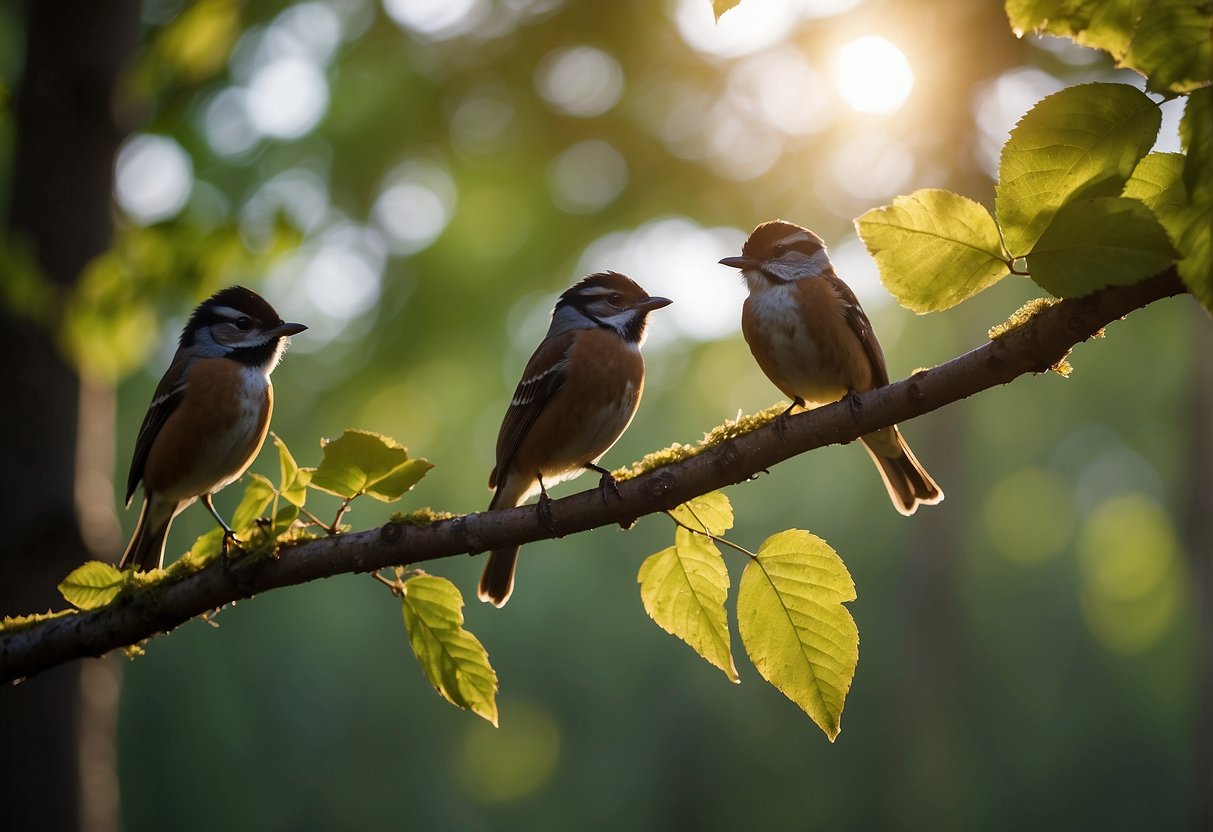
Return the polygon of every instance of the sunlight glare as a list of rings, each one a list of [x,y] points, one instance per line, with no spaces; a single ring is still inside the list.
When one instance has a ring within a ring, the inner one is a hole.
[[[125,213],[141,225],[150,225],[176,216],[188,201],[194,182],[192,159],[175,140],[167,136],[148,134],[136,134],[125,141],[116,157],[114,190],[116,200]]]
[[[704,227],[686,217],[674,216],[653,220],[629,231],[612,232],[591,243],[582,255],[575,271],[577,276],[612,268],[634,277],[652,294],[673,298],[676,302],[662,313],[662,325],[649,328],[650,345],[658,347],[679,338],[709,341],[737,333],[740,325],[740,307],[747,293],[735,270],[702,265],[739,252],[746,232],[728,227]],[[540,301],[550,311],[551,298]]]
[[[840,49],[835,60],[836,84],[840,94],[853,109],[862,112],[882,114],[891,114],[899,110],[908,97],[914,83],[914,76],[904,53],[890,41],[878,36],[864,36],[849,42]]]

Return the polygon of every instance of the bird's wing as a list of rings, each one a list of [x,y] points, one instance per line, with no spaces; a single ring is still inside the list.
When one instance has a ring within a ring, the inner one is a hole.
[[[178,355],[160,381],[141,426],[136,442],[127,484],[126,503],[129,506],[135,490],[143,476],[150,450],[165,423],[181,402],[185,395],[187,372],[194,359],[190,356]]]
[[[564,386],[567,378],[568,354],[575,337],[575,331],[570,331],[542,342],[528,362],[502,423],[497,441],[496,466],[490,476],[489,487],[496,487],[498,474],[508,468],[515,454],[539,416],[555,394]]]
[[[872,366],[874,387],[886,386],[889,382],[886,361],[871,324],[854,293],[846,283],[831,272],[823,276],[838,294],[845,308],[845,316],[848,326],[861,344]]]

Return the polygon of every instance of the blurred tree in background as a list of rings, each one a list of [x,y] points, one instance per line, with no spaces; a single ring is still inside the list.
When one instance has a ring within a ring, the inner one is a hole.
[[[438,465],[407,503],[463,513],[484,508],[498,422],[557,293],[587,271],[613,267],[676,303],[652,323],[647,394],[634,425],[605,460],[616,466],[778,399],[738,336],[742,287],[718,265],[757,222],[779,216],[815,228],[872,318],[896,378],[966,351],[1038,289],[1010,279],[948,314],[919,319],[890,302],[850,220],[917,187],[945,187],[988,204],[1006,131],[1042,95],[1085,80],[1141,81],[1065,39],[1013,37],[997,0],[749,0],[714,24],[708,0],[597,3],[563,0],[323,0],[300,3],[160,0],[79,4],[43,1],[0,7],[0,186],[5,207],[3,350],[18,397],[3,409],[5,454],[15,475],[0,511],[13,531],[0,554],[0,612],[46,608],[55,582],[87,555],[115,557],[136,518],[113,511],[141,417],[189,307],[208,292],[237,280],[255,286],[288,319],[310,323],[277,373],[275,428],[305,465],[318,461],[317,439],[353,426],[389,433]],[[670,525],[657,521],[527,546],[520,592],[505,610],[465,610],[502,676],[500,730],[442,705],[409,657],[397,610],[367,578],[353,576],[273,593],[185,627],[132,664],[113,656],[37,678],[0,698],[6,758],[31,762],[2,796],[16,827],[113,826],[133,829],[243,827],[298,829],[381,827],[395,821],[439,828],[706,828],[784,826],[960,828],[1189,826],[1208,797],[1194,761],[1208,753],[1210,726],[1201,724],[1202,595],[1213,547],[1208,497],[1213,469],[1213,339],[1197,305],[1186,299],[1149,306],[1073,356],[1076,373],[1002,387],[909,424],[907,434],[949,499],[907,521],[896,514],[858,448],[824,448],[731,491],[743,543],[789,526],[812,529],[840,550],[857,582],[862,658],[835,746],[745,664],[737,689],[645,620],[634,581],[641,558],[668,543]],[[181,552],[211,521],[193,509],[179,519],[169,545]],[[437,569],[470,591],[481,564],[469,558]],[[1178,150],[1178,107],[1165,103],[1159,149]],[[99,729],[122,676],[116,749]],[[390,509],[360,504],[349,519],[359,529],[384,521]],[[862,51],[874,34],[900,51]],[[228,514],[239,495],[235,489],[215,501]],[[886,95],[911,71],[905,99]],[[270,453],[253,470],[277,470]]]

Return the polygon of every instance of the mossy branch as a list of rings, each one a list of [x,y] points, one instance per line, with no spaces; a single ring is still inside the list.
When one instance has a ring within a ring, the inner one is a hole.
[[[618,483],[620,496],[604,500],[597,487],[556,501],[552,505],[555,530],[542,524],[532,506],[443,518],[424,524],[391,522],[379,528],[289,544],[277,556],[238,561],[226,572],[216,565],[125,594],[102,609],[33,620],[0,633],[0,681],[18,680],[74,659],[98,655],[139,642],[224,605],[270,590],[345,573],[359,573],[547,539],[614,524],[628,525],[640,517],[670,509],[698,495],[742,481],[789,458],[826,445],[848,442],[882,427],[908,420],[1029,373],[1042,373],[1060,365],[1073,346],[1100,333],[1105,326],[1150,303],[1185,292],[1174,268],[1136,285],[1104,289],[1088,297],[1043,306],[977,349],[858,398],[859,408],[840,403],[788,418],[783,437],[762,413],[749,422],[727,424],[699,447],[682,447],[647,458]]]

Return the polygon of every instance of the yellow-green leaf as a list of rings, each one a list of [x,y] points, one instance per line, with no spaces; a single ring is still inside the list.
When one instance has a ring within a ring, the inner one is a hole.
[[[858,631],[852,616],[842,604],[856,598],[854,583],[840,557],[824,540],[804,530],[788,530],[768,538],[743,573],[738,592],[737,609],[740,637],[759,674],[805,711],[833,742],[840,730],[840,719],[858,660]]]
[[[727,11],[739,4],[740,0],[712,0],[713,10],[717,21]]]
[[[1018,36],[1033,31],[1069,37],[1082,45],[1107,51],[1120,61],[1127,51],[1142,10],[1152,0],[1104,0],[1095,4],[1089,0],[1007,0],[1006,9],[1010,23]]]
[[[1210,237],[1213,232],[1213,201],[1207,198],[1207,189],[1213,186],[1205,182],[1192,192],[1206,199],[1203,205],[1189,203],[1189,190],[1185,184],[1188,172],[1187,166],[1193,163],[1193,156],[1174,153],[1151,153],[1141,161],[1124,189],[1124,196],[1142,202],[1153,212],[1182,256],[1178,265],[1180,276],[1188,289],[1213,313],[1213,260],[1210,253]]]
[[[405,580],[402,597],[403,617],[410,644],[427,678],[447,701],[460,708],[470,710],[496,726],[498,722],[496,695],[498,687],[496,674],[488,660],[487,652],[475,636],[463,628],[463,599],[457,588],[446,579],[426,574],[418,574]]]
[[[85,563],[73,570],[57,587],[67,601],[82,610],[91,610],[106,606],[115,598],[126,584],[129,577],[110,563],[93,560]]]
[[[1150,209],[1138,200],[1121,197],[1101,197],[1067,204],[1059,211],[1026,260],[1028,270],[1036,283],[1057,297],[1079,297],[1109,285],[1125,285],[1139,281],[1159,271],[1179,258],[1163,227]]]
[[[988,211],[981,205],[962,196],[941,189],[924,189],[895,199],[893,205],[870,210],[856,220],[856,230],[877,262],[883,283],[902,305],[920,313],[947,309],[985,289],[1009,273],[997,228]]]
[[[182,560],[190,561],[202,566],[210,563],[219,557],[223,540],[223,529],[215,525],[214,528],[199,536],[195,541],[190,550]]]
[[[1213,86],[1196,91],[1188,96],[1180,126],[1181,143],[1187,155],[1183,177],[1188,193],[1190,202],[1194,205],[1208,205],[1213,203]]]
[[[1208,84],[1213,74],[1213,40],[1210,33],[1213,22],[1213,4],[1196,0],[1152,0],[1143,11],[1123,63],[1146,76],[1148,88],[1154,91],[1184,93]]]
[[[996,218],[1009,253],[1018,258],[1029,254],[1063,205],[1085,198],[1118,195],[1137,164],[1154,144],[1162,118],[1157,104],[1142,92],[1126,84],[1092,83],[1068,88],[1042,99],[1019,121],[1002,150],[996,196]]]
[[[338,439],[322,441],[324,458],[312,475],[310,486],[346,499],[365,494],[385,502],[395,501],[414,486],[432,466],[427,460],[409,460],[406,449],[393,439],[374,432],[347,429]]]
[[[230,525],[238,537],[242,537],[266,511],[274,499],[275,490],[271,482],[263,476],[258,474],[251,474],[249,483],[246,487],[240,503],[233,513]]]
[[[707,661],[721,670],[733,682],[740,682],[731,653],[730,638],[724,605],[729,586],[729,576],[718,548],[707,537],[679,528],[676,532],[676,544],[649,556],[641,566],[637,578],[641,586],[641,596],[646,612],[665,631],[681,639]]]
[[[273,440],[278,449],[280,468],[280,478],[279,493],[283,499],[298,507],[304,506],[306,501],[306,492],[314,469],[299,467],[290,451],[280,437],[274,435]]]
[[[723,492],[716,491],[694,498],[669,512],[674,519],[693,530],[716,536],[722,535],[733,526],[734,516],[730,501]]]

